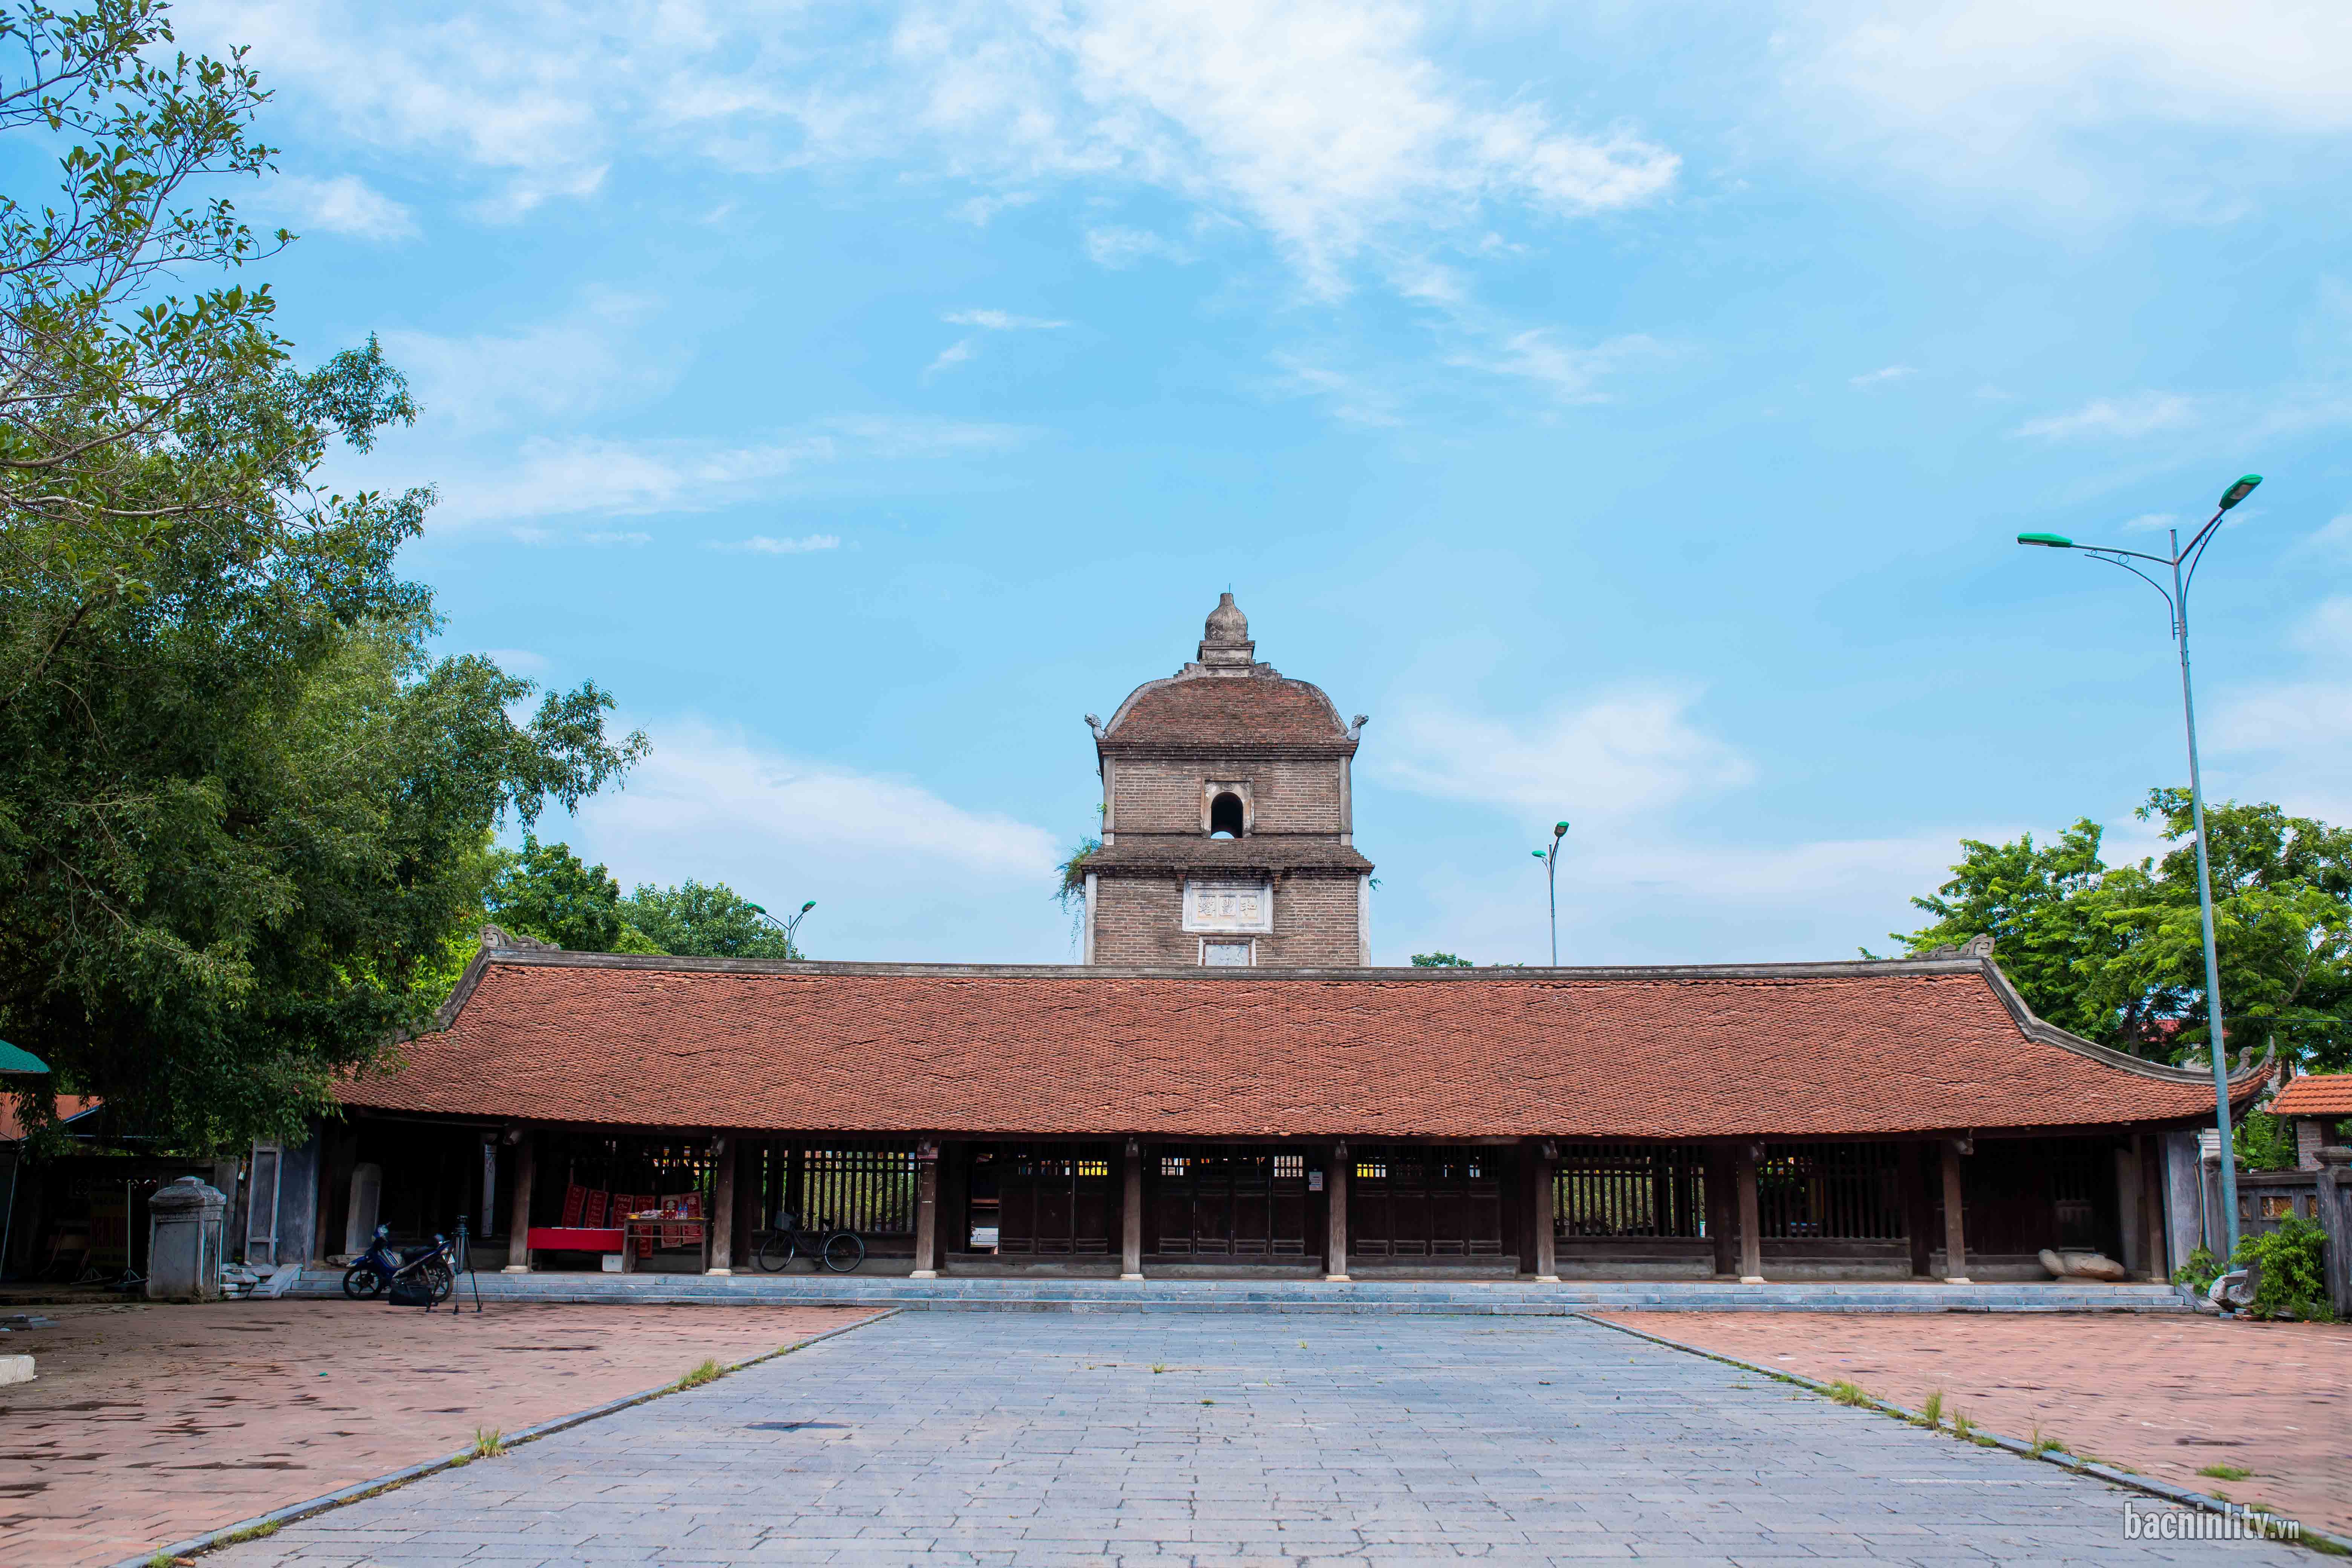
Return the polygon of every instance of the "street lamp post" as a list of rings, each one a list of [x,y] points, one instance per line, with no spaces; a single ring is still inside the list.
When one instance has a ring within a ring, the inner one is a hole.
[[[2176,528],[2168,531],[2172,552],[2165,557],[2110,547],[2078,545],[2068,537],[2053,533],[2018,534],[2019,543],[2058,549],[2078,549],[2090,557],[2124,568],[2155,587],[2167,601],[2179,656],[2191,790],[2211,1068],[2214,1079],[2227,1259],[2235,1256],[2239,1237],[2237,1192],[2218,961],[2190,671],[2187,597],[2197,567],[2226,513],[2242,501],[2263,481],[2260,475],[2241,476],[2221,497],[2215,512],[2183,548]],[[2170,589],[2130,562],[2148,562],[2170,571]]]
[[[1558,967],[1556,877],[1557,856],[1562,840],[1570,825],[1567,820],[1555,823],[1552,838],[1548,849],[1533,851],[1532,856],[1546,862],[1549,909],[1551,957],[1551,967]]]
[[[801,959],[796,943],[797,928],[807,913],[815,907],[815,900],[805,901],[789,921],[778,920],[761,906],[754,903],[747,903],[747,907],[783,932],[787,940],[787,961]]]

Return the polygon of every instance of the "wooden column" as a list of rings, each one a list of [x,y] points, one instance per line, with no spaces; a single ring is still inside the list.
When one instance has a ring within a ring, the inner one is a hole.
[[[759,1217],[761,1205],[760,1144],[750,1144],[735,1153],[736,1170],[732,1212],[732,1248],[724,1259],[730,1268],[749,1268],[752,1263],[752,1237],[761,1226]]]
[[[2160,1134],[2142,1133],[2134,1135],[2135,1151],[2138,1161],[2140,1181],[2139,1216],[2143,1234],[2147,1279],[2161,1283],[2169,1279],[2166,1198]]]
[[[1558,1282],[1556,1251],[1555,1189],[1558,1154],[1550,1143],[1539,1143],[1528,1152],[1532,1171],[1530,1184],[1530,1215],[1533,1247],[1532,1269],[1538,1282]]]
[[[1139,1142],[1131,1139],[1127,1142],[1124,1160],[1121,1234],[1121,1279],[1138,1281],[1144,1278],[1141,1269],[1143,1217],[1143,1155]]]
[[[523,1128],[515,1145],[514,1178],[510,1198],[509,1258],[502,1272],[525,1273],[530,1271],[529,1233],[535,1164],[534,1141],[530,1129]]]
[[[1761,1269],[1761,1226],[1758,1181],[1759,1143],[1744,1141],[1736,1146],[1735,1156],[1739,1237],[1739,1272],[1741,1283],[1764,1284]]]
[[[1902,1192],[1911,1275],[1916,1278],[1932,1278],[1933,1221],[1932,1145],[1916,1142],[1904,1142],[1898,1150],[1898,1179]]]
[[[935,1140],[923,1140],[917,1144],[917,1198],[915,1222],[914,1265],[910,1278],[927,1279],[938,1278],[939,1145]]]
[[[1346,1143],[1335,1143],[1327,1172],[1328,1231],[1327,1236],[1327,1280],[1348,1280],[1347,1269],[1347,1199],[1350,1162]]]
[[[715,1164],[709,1226],[709,1266],[705,1272],[713,1275],[729,1275],[732,1273],[737,1152],[738,1140],[730,1135],[719,1135],[712,1139]]]
[[[1729,1146],[1717,1142],[1706,1146],[1706,1230],[1711,1243],[1713,1273],[1719,1277],[1733,1277],[1737,1269],[1737,1215],[1735,1162]]]
[[[1960,1164],[1962,1140],[1945,1140],[1941,1146],[1942,1178],[1945,1215],[1946,1282],[1957,1284],[1970,1284],[1966,1272],[1963,1186]]]

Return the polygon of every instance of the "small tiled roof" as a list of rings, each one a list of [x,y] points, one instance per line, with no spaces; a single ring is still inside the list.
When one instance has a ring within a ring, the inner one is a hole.
[[[12,1142],[22,1139],[26,1132],[18,1100],[14,1094],[0,1090],[0,1142]],[[100,1108],[102,1102],[96,1098],[72,1095],[58,1095],[56,1101],[56,1117],[60,1123],[69,1122]]]
[[[1373,869],[1372,863],[1351,847],[1340,845],[1328,836],[1314,837],[1255,834],[1238,838],[1211,838],[1194,836],[1120,836],[1116,841],[1087,855],[1085,870],[1104,874],[1172,870],[1214,874],[1313,869],[1360,874]]]
[[[2286,1084],[2275,1097],[2270,1108],[2273,1114],[2322,1118],[2352,1117],[2352,1074],[2302,1076]]]
[[[655,1127],[1021,1135],[1137,1134],[1174,1137],[1837,1136],[2168,1121],[2210,1112],[2210,1079],[2106,1052],[2034,1020],[1989,961],[1956,960],[1702,969],[1257,972],[761,963],[499,950],[478,954],[439,1032],[408,1043],[397,1070],[346,1085],[346,1103],[406,1112]],[[2244,1098],[2267,1079],[2267,1065],[2240,1077]]]
[[[1108,752],[1121,748],[1268,746],[1351,752],[1355,746],[1329,698],[1317,685],[1279,676],[1267,665],[1255,665],[1248,674],[1218,674],[1192,665],[1178,676],[1148,683],[1132,692],[1102,731],[1099,743]]]

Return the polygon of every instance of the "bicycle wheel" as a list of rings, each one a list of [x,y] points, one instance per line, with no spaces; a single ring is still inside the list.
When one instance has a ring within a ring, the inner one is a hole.
[[[828,1236],[823,1245],[822,1258],[825,1268],[834,1271],[845,1273],[855,1270],[866,1258],[866,1247],[861,1238],[852,1231],[841,1230]]]
[[[431,1300],[436,1303],[447,1300],[454,1293],[455,1284],[454,1276],[446,1261],[436,1258],[425,1264],[418,1271],[420,1279],[429,1292]]]
[[[350,1267],[343,1275],[342,1289],[347,1298],[357,1300],[372,1299],[382,1291],[384,1281],[374,1265],[363,1262]]]
[[[756,1259],[758,1268],[767,1272],[776,1272],[785,1268],[794,1258],[793,1239],[789,1232],[778,1231],[769,1233],[761,1244]]]

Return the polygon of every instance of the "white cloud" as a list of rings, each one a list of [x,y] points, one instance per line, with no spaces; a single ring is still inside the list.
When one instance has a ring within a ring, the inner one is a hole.
[[[1131,268],[1146,259],[1155,258],[1183,264],[1192,259],[1189,249],[1157,234],[1122,226],[1106,226],[1088,228],[1083,237],[1088,258],[1099,265],[1115,270]]]
[[[2176,514],[2161,513],[2147,513],[2134,517],[2121,525],[2126,531],[2156,532],[2174,526],[2180,521]]]
[[[672,389],[686,367],[686,355],[674,341],[649,342],[641,329],[656,316],[656,303],[639,297],[598,290],[561,319],[513,332],[447,337],[409,330],[392,330],[380,334],[389,358],[407,375],[429,422],[467,434],[650,401]]]
[[[1515,721],[1492,719],[1427,701],[1410,703],[1397,725],[1399,737],[1380,770],[1390,780],[1423,794],[1534,812],[1620,818],[1658,813],[1689,799],[1742,786],[1753,779],[1753,767],[1734,747],[1699,731],[1687,718],[1696,694],[1679,691],[1628,691],[1577,708]]]
[[[1625,129],[1572,130],[1535,100],[1464,79],[1432,58],[1423,36],[1452,18],[1405,0],[909,0],[875,15],[780,4],[726,7],[698,0],[603,7],[562,0],[430,16],[344,0],[210,0],[184,22],[192,41],[252,43],[258,68],[359,144],[462,160],[497,184],[482,210],[512,216],[551,198],[593,194],[616,158],[687,152],[751,173],[809,163],[925,159],[935,173],[982,187],[962,214],[974,222],[1055,181],[1125,182],[1251,221],[1322,290],[1341,290],[1345,268],[1363,255],[1409,256],[1440,235],[1477,239],[1490,207],[1565,218],[1639,205],[1671,188],[1678,158]]]
[[[551,662],[546,656],[530,650],[509,648],[481,649],[481,656],[491,660],[508,672],[536,678],[545,676],[551,668]]]
[[[950,344],[940,352],[925,368],[921,377],[927,381],[947,370],[971,359],[977,352],[977,339],[966,338]]]
[[[745,896],[779,909],[814,897],[819,907],[803,931],[804,947],[823,957],[866,959],[1040,960],[1063,956],[1067,931],[1049,899],[1059,846],[1046,830],[1005,816],[960,805],[916,782],[784,753],[747,734],[686,718],[643,722],[654,749],[622,787],[584,803],[572,825],[572,843],[586,858],[607,864],[621,883],[724,880]]]
[[[295,227],[373,240],[394,240],[414,237],[420,232],[408,207],[373,190],[357,176],[348,174],[323,180],[299,176],[281,176],[271,182],[270,195],[291,205],[299,215]]]
[[[1389,427],[1401,424],[1398,395],[1391,389],[1296,353],[1279,353],[1270,357],[1282,373],[1275,386],[1284,395],[1322,399],[1330,415],[1344,423],[1370,427]]]
[[[1916,368],[1907,365],[1894,364],[1850,377],[1849,384],[1856,388],[1868,389],[1884,385],[1916,374]]]
[[[994,310],[971,310],[945,314],[941,319],[948,323],[972,326],[993,331],[1003,331],[1060,329],[1069,325],[1068,321],[1022,316]]]
[[[2336,516],[2301,542],[2304,548],[2318,551],[2340,559],[2352,560],[2352,512]]]
[[[1592,402],[1605,399],[1596,385],[1604,377],[1632,361],[1658,358],[1665,353],[1664,346],[1646,335],[1628,334],[1586,348],[1564,342],[1549,328],[1512,331],[1493,346],[1458,351],[1448,357],[1449,364],[1538,382],[1562,402]]]
[[[841,542],[837,535],[812,534],[798,539],[766,536],[753,536],[738,542],[710,542],[709,548],[729,552],[781,555],[816,552],[837,549]]]
[[[2191,400],[2175,395],[2149,392],[2119,398],[2095,398],[2073,412],[2027,421],[2011,433],[2015,436],[2056,440],[2106,437],[2132,439],[2190,423],[2195,411]]]

